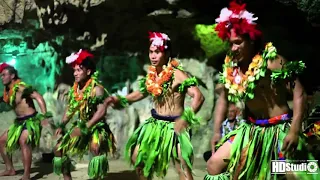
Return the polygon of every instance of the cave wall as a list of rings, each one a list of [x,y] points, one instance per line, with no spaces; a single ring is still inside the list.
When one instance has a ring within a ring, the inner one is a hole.
[[[203,118],[201,127],[194,132],[193,141],[198,158],[205,151],[210,148],[209,142],[212,134],[212,115],[215,97],[213,90],[215,86],[215,78],[223,62],[225,46],[215,38],[210,39],[213,43],[206,41],[211,33],[208,29],[212,26],[221,9],[229,5],[227,1],[158,0],[119,1],[113,0],[87,0],[83,1],[71,0],[5,0],[0,2],[0,19],[2,39],[0,39],[1,47],[0,52],[6,53],[12,56],[12,52],[4,48],[6,44],[15,43],[18,35],[17,48],[21,43],[27,46],[20,53],[30,54],[39,48],[50,49],[53,53],[43,54],[39,57],[32,55],[33,61],[24,60],[21,67],[22,75],[28,76],[28,71],[23,71],[22,69],[39,69],[42,74],[48,75],[51,79],[49,84],[44,83],[43,76],[34,75],[37,80],[29,82],[34,84],[40,89],[55,90],[53,95],[50,91],[45,94],[49,110],[55,111],[55,122],[60,120],[62,110],[56,107],[65,101],[58,100],[57,94],[65,93],[73,80],[71,68],[65,65],[64,61],[65,57],[82,48],[92,51],[98,64],[98,69],[101,73],[101,80],[108,90],[112,93],[118,90],[125,93],[136,88],[136,78],[146,74],[144,67],[148,62],[148,31],[160,31],[168,33],[173,43],[173,50],[176,56],[186,64],[186,70],[204,82],[201,86],[206,98],[206,103],[199,113]],[[316,81],[308,81],[308,77],[318,71],[316,53],[320,46],[316,41],[309,41],[319,37],[319,16],[315,2],[308,1],[302,6],[302,1],[268,0],[258,1],[248,0],[248,10],[253,12],[259,17],[258,21],[264,33],[264,41],[273,41],[279,52],[290,60],[305,60],[308,69],[302,77],[303,82],[310,91],[320,83]],[[109,110],[108,118],[111,126],[118,138],[120,152],[123,147],[124,143],[135,127],[149,116],[150,98],[129,107],[124,111]],[[55,143],[47,143],[51,138],[50,133],[45,133],[42,139],[48,146]],[[11,115],[5,116],[0,115],[0,122],[2,122],[2,117],[14,119]],[[50,70],[46,71],[43,65],[43,60]],[[129,90],[124,90],[129,81]],[[186,99],[186,105],[190,103],[190,99]],[[1,63],[6,59],[1,56]],[[16,31],[9,35],[8,31]],[[120,119],[113,115],[119,115]]]

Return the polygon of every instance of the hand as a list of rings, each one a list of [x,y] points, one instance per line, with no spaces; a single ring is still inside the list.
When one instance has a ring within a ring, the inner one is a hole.
[[[47,119],[45,119],[41,121],[41,126],[48,126],[49,124],[49,120]]]
[[[299,140],[299,138],[298,133],[289,132],[283,141],[283,143],[281,151],[282,151],[286,152],[283,154],[288,154],[286,153],[291,152],[295,150],[296,150]]]
[[[57,130],[56,128],[55,135],[56,136],[58,136],[62,134],[62,128],[58,128]]]
[[[117,97],[111,96],[107,98],[106,98],[104,102],[104,103],[107,108],[110,104],[113,108],[114,104],[115,104],[119,101]]]
[[[215,152],[215,145],[220,141],[221,137],[221,133],[220,132],[216,132],[216,134],[215,132],[211,140],[212,152],[213,155]]]
[[[188,123],[184,120],[180,119],[178,119],[175,121],[174,128],[175,133],[179,135],[180,133],[188,127]]]
[[[78,136],[80,136],[82,134],[80,128],[76,127],[75,127],[72,132],[70,136],[71,136],[71,138]]]

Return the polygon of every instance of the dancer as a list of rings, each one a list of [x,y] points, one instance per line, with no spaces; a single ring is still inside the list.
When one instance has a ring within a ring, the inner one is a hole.
[[[62,138],[58,142],[55,152],[55,157],[53,161],[54,167],[54,171],[58,176],[62,173],[65,180],[71,179],[71,162],[69,158],[71,156],[77,156],[81,157],[90,150],[94,157],[91,160],[88,169],[88,174],[91,179],[102,179],[106,177],[108,169],[107,153],[115,153],[115,139],[105,120],[106,109],[103,102],[108,93],[101,84],[97,80],[98,75],[93,60],[93,55],[84,50],[80,50],[80,51],[66,58],[66,63],[71,64],[74,70],[75,81],[73,87],[70,89],[68,97],[68,105],[64,115],[62,121],[58,126],[59,127],[56,131],[56,136],[63,134]],[[74,122],[69,130],[66,130],[66,126],[69,121],[77,112],[78,114],[78,119]]]
[[[228,40],[230,44],[231,52],[226,56],[221,80],[220,95],[215,109],[214,136],[212,142],[212,148],[213,154],[207,163],[207,168],[209,175],[206,175],[205,180],[226,179],[264,179],[279,178],[279,174],[271,174],[271,160],[281,160],[285,159],[286,161],[299,159],[306,160],[312,160],[313,156],[306,151],[305,140],[301,132],[301,127],[306,94],[303,87],[297,76],[302,72],[305,67],[303,62],[286,61],[282,56],[278,55],[275,47],[269,42],[260,53],[261,45],[258,40],[261,38],[261,32],[256,28],[255,19],[252,13],[246,11],[245,4],[240,5],[234,2],[230,2],[230,8],[224,8],[221,12],[220,17],[216,19],[217,23],[216,29],[220,38],[224,40]],[[247,122],[242,124],[235,130],[224,136],[217,145],[216,142],[221,138],[220,128],[227,108],[228,100],[232,102],[236,102],[240,100],[244,100],[246,104],[246,116],[249,116]],[[319,174],[311,174],[301,173],[299,174],[287,174],[287,178],[292,179],[295,177],[299,179],[316,179]],[[293,97],[293,117],[287,103],[288,91]]]
[[[193,147],[190,141],[190,136],[188,132],[191,126],[199,123],[199,119],[195,116],[204,101],[204,97],[197,86],[197,81],[195,77],[188,77],[181,67],[178,61],[171,58],[171,46],[169,37],[166,34],[157,32],[150,32],[149,58],[152,65],[149,68],[147,76],[140,81],[140,91],[136,91],[124,97],[119,96],[106,99],[105,103],[107,106],[111,104],[120,105],[124,107],[130,103],[138,101],[149,95],[153,96],[154,107],[151,111],[151,116],[139,127],[135,131],[128,141],[126,147],[126,156],[132,163],[136,169],[140,179],[152,179],[154,174],[159,177],[164,177],[167,173],[169,162],[172,156],[181,180],[192,180]],[[184,100],[186,94],[193,98],[191,107],[184,108]]]
[[[3,133],[0,138],[0,151],[6,167],[6,170],[0,174],[0,176],[12,176],[17,174],[13,166],[11,157],[13,152],[21,148],[22,156],[22,160],[24,168],[24,173],[22,179],[25,180],[30,179],[30,171],[32,160],[32,149],[33,149],[39,146],[42,127],[41,123],[48,120],[46,119],[52,116],[47,111],[45,102],[42,96],[33,88],[25,83],[19,78],[17,70],[13,67],[3,62],[0,66],[1,79],[4,86],[4,91],[2,101],[10,105],[13,109],[16,115],[13,125],[10,126],[8,130]],[[33,102],[33,98],[37,102],[41,110],[42,114],[38,113]]]

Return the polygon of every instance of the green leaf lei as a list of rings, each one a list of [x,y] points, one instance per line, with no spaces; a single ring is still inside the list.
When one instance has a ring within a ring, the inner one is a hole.
[[[104,92],[105,90],[104,96],[96,97],[97,96],[92,96],[92,90],[93,90],[95,86],[103,86],[97,81],[98,75],[98,71],[91,76],[92,81],[90,85],[87,87],[85,89],[82,93],[84,97],[80,100],[76,100],[75,94],[74,92],[74,88],[71,88],[69,92],[68,99],[69,99],[68,103],[68,107],[67,114],[69,120],[75,113],[79,112],[80,120],[81,121],[87,122],[91,117],[94,113],[96,109],[98,104],[102,103],[107,96],[109,96],[108,90],[104,89]]]

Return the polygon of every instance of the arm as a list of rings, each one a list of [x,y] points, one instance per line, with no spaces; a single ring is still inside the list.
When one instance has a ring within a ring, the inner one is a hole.
[[[105,116],[106,112],[106,108],[104,104],[104,103],[101,102],[101,103],[97,105],[97,110],[92,117],[87,123],[87,127],[90,128],[96,124],[98,122]],[[103,97],[104,95],[104,89],[102,87],[98,86],[95,87],[96,94],[96,98]]]
[[[302,85],[298,79],[297,78],[294,82],[295,85],[293,89],[293,117],[290,130],[291,133],[297,134],[301,129],[303,118],[306,102],[307,95]]]
[[[191,107],[194,113],[197,113],[201,107],[205,99],[199,88],[196,86],[189,86],[187,89],[187,94],[191,97],[192,97]],[[188,79],[189,78],[185,73],[180,70],[176,70],[175,75],[176,77],[179,81],[181,83]]]
[[[41,110],[42,114],[46,114],[47,110],[45,100],[44,102],[43,96],[38,93],[39,92],[34,91],[30,96],[31,98],[36,100]]]
[[[221,133],[221,127],[222,123],[224,120],[227,109],[228,103],[227,98],[227,94],[223,85],[222,84],[218,84],[216,90],[219,96],[215,106],[214,115],[214,121],[213,126],[214,124],[213,130],[214,128],[214,133],[222,134]]]
[[[306,102],[307,95],[301,83],[297,77],[293,76],[294,77],[287,77],[290,79],[284,79],[285,81],[285,85],[287,89],[290,94],[293,94],[293,116],[291,125],[290,132],[294,133],[294,134],[299,132],[301,128],[303,119]],[[283,65],[288,61],[285,58],[280,55],[279,54],[275,60],[268,63],[268,68],[271,70],[277,70],[282,69]]]
[[[139,91],[135,91],[131,93],[126,96],[126,98],[130,104],[131,103],[136,102],[141,100],[147,96],[143,94]]]

